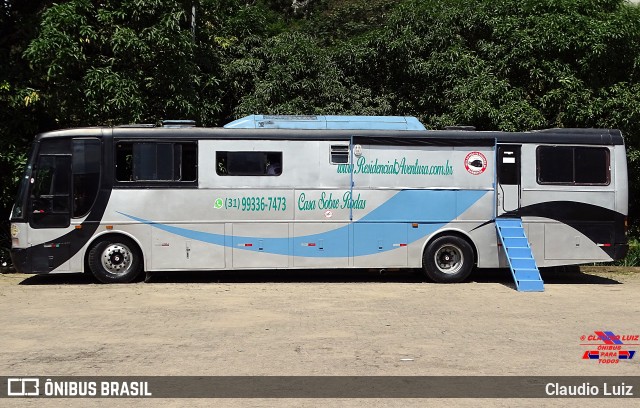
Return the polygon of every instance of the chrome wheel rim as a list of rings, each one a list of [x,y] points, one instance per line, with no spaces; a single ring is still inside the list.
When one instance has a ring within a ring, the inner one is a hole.
[[[464,263],[464,256],[460,248],[454,245],[448,244],[440,247],[436,252],[434,258],[435,264],[439,271],[446,274],[454,274],[460,271]]]
[[[115,275],[123,275],[130,271],[133,264],[133,253],[126,245],[115,243],[107,246],[101,255],[101,263],[104,269],[109,273]]]

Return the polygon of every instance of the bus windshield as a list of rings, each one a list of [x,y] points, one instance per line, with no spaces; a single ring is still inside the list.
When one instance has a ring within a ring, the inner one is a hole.
[[[22,177],[19,185],[18,192],[11,214],[11,220],[15,221],[20,220],[24,220],[26,211],[27,198],[27,194],[29,186],[30,181],[32,176],[32,164],[33,163],[29,162],[26,167]]]

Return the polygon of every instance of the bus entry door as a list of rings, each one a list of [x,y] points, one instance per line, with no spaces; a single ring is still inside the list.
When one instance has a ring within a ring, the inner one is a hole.
[[[29,218],[30,226],[38,231],[37,256],[32,257],[32,272],[37,273],[48,273],[55,269],[59,271],[69,271],[70,243],[65,234],[70,224],[71,204],[70,196],[71,186],[71,154],[42,154],[38,159],[35,169],[35,175],[32,179],[29,208]]]
[[[497,182],[497,191],[496,195],[497,199],[497,215],[514,212],[520,208],[521,204],[521,145],[498,145]]]

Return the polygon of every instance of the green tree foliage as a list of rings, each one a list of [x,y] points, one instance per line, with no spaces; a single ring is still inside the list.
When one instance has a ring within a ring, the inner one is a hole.
[[[255,50],[260,48],[268,39],[287,30],[286,15],[287,9],[276,2],[248,2],[240,0],[201,0],[196,9],[197,17],[196,36],[199,67],[207,72],[206,80],[209,86],[218,93],[204,97],[207,99],[211,98],[221,105],[221,109],[217,117],[198,118],[202,124],[221,125],[235,118],[238,102],[246,93],[250,92],[251,78],[257,75],[257,71],[266,61],[254,59]]]
[[[194,58],[195,48],[186,7],[180,1],[140,1],[136,0],[92,2],[87,0],[73,0],[52,6],[43,13],[40,33],[31,43],[25,53],[39,79],[39,84],[45,93],[47,106],[53,107],[54,119],[61,126],[92,124],[116,124],[132,121],[154,121],[160,118],[196,117],[221,110],[216,97],[209,101],[199,101],[199,96],[207,92],[202,86],[202,73]]]
[[[334,60],[331,50],[321,47],[316,39],[308,34],[295,31],[280,34],[267,40],[260,46],[253,49],[243,58],[232,61],[229,74],[233,77],[240,76],[238,71],[249,69],[250,74],[242,84],[244,91],[238,102],[235,112],[237,116],[258,112],[267,112],[277,114],[285,114],[305,112],[331,114],[383,114],[391,110],[365,98],[369,94],[366,89],[358,88],[346,79]]]
[[[637,58],[640,54],[640,19],[638,8],[618,1],[516,1],[512,0],[472,2],[450,0],[414,1],[401,2],[390,14],[384,26],[359,37],[344,39],[341,60],[344,72],[366,87],[395,101],[398,113],[409,112],[416,113],[435,127],[456,123],[472,124],[481,129],[521,130],[553,126],[612,126],[606,120],[612,113],[611,94],[634,94],[633,84],[638,74]],[[626,127],[627,132],[636,130]]]

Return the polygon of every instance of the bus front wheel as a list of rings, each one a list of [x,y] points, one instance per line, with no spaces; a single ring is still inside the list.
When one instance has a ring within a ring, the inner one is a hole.
[[[439,283],[455,283],[464,281],[469,275],[472,270],[474,262],[474,253],[470,244],[465,240],[457,236],[441,236],[429,244],[424,252],[423,261],[423,269],[428,278]]]
[[[89,267],[92,273],[100,282],[107,283],[128,283],[133,281],[139,276],[142,271],[143,266],[141,253],[137,245],[132,240],[125,237],[112,237],[103,239],[94,245],[89,252],[88,261]]]

